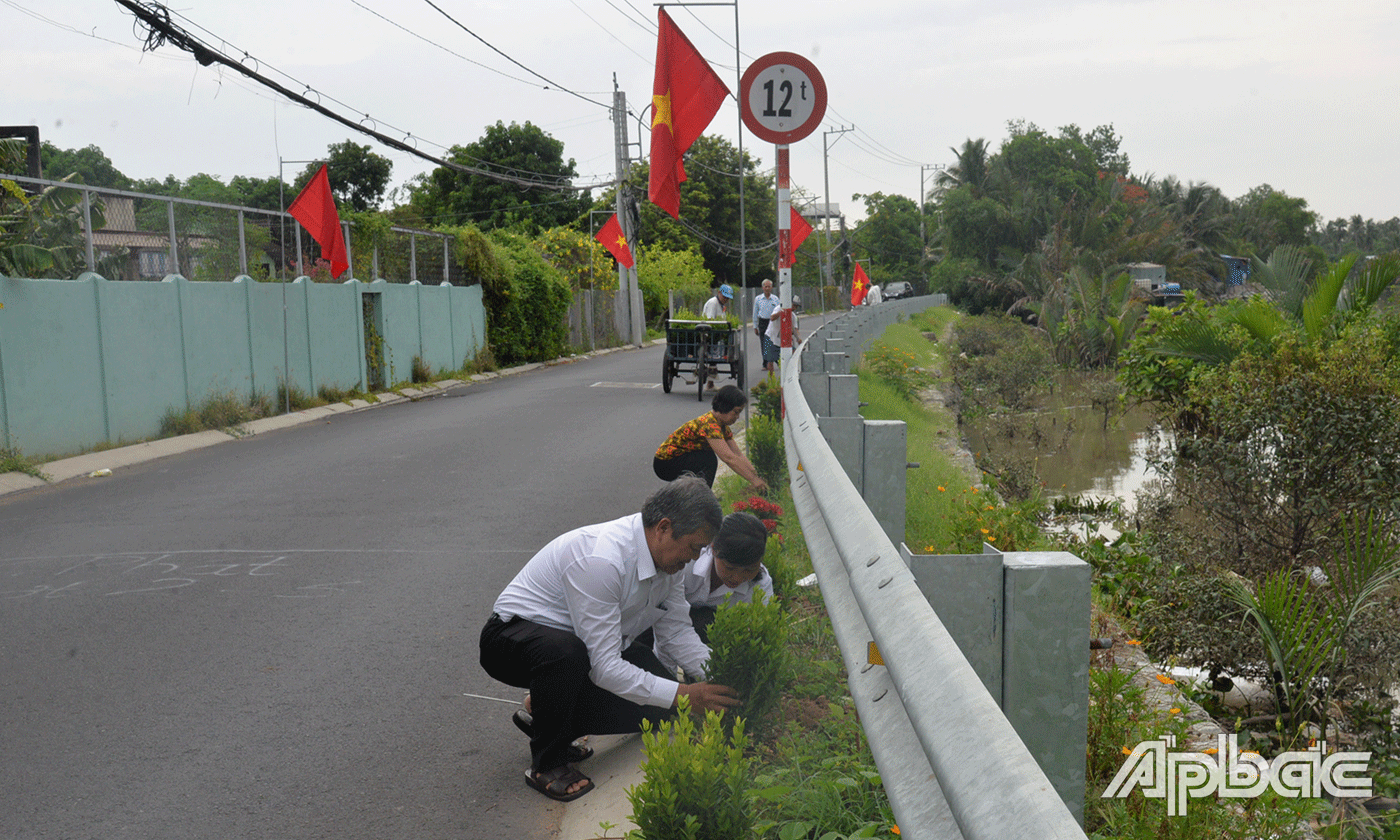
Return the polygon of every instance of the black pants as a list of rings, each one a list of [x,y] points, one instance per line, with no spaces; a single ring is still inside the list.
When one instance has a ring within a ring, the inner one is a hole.
[[[687,472],[700,476],[712,487],[718,470],[718,457],[711,446],[707,442],[701,449],[679,455],[673,458],[664,460],[655,458],[653,464],[655,474],[664,481],[672,481]]]
[[[590,660],[586,646],[576,635],[517,617],[505,623],[493,614],[482,630],[480,642],[480,665],[495,680],[530,691],[534,733],[531,743],[532,769],[539,773],[565,764],[568,745],[582,735],[638,732],[644,719],[657,723],[668,718],[672,710],[638,704],[595,686],[589,678]],[[633,644],[623,654],[624,660],[660,676],[666,676],[665,669],[649,647]]]

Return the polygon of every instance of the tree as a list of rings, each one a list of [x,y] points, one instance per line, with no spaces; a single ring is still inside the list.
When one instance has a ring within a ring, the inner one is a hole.
[[[1264,184],[1254,188],[1233,202],[1234,212],[1231,233],[1235,241],[1234,247],[1237,252],[1249,253],[1263,257],[1282,245],[1304,248],[1309,246],[1312,233],[1317,223],[1317,214],[1307,210],[1306,199],[1291,197]]]
[[[590,194],[572,189],[572,179],[578,176],[573,159],[564,159],[564,144],[531,123],[506,125],[499,121],[478,140],[466,146],[452,146],[448,156],[453,162],[541,185],[535,188],[440,166],[411,186],[411,202],[432,225],[472,223],[484,230],[510,228],[530,233],[576,222],[591,205]]]
[[[342,142],[329,145],[326,162],[331,190],[338,204],[358,212],[378,209],[388,184],[393,164],[388,158],[373,152],[369,145],[356,145],[351,139]],[[291,196],[296,196],[320,168],[321,162],[313,162],[305,167],[296,180]]]
[[[872,282],[883,285],[893,280],[907,280],[921,291],[925,284],[922,270],[923,254],[918,206],[905,196],[876,192],[868,195],[854,194],[852,200],[861,200],[865,203],[866,216],[851,234],[852,243],[859,257],[869,257],[872,261],[869,272]]]
[[[90,186],[120,189],[126,189],[132,187],[132,179],[120,172],[96,144],[80,149],[62,150],[46,140],[41,143],[41,166],[45,178],[51,180],[67,180],[73,175],[72,181]]]
[[[696,248],[674,251],[660,246],[646,250],[644,257],[637,264],[639,284],[643,295],[646,318],[650,322],[664,315],[668,307],[668,292],[673,289],[681,293],[687,308],[697,313],[710,294],[710,286],[714,279],[714,274],[705,267],[703,258]]]
[[[969,137],[964,143],[961,149],[950,148],[956,158],[956,164],[938,172],[935,181],[935,189],[940,196],[954,189],[968,186],[972,199],[980,198],[986,193],[990,174],[988,143],[984,137],[974,141]]]

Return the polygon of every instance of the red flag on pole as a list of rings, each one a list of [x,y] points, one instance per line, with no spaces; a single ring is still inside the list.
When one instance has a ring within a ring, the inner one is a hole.
[[[805,240],[812,232],[813,228],[795,208],[791,208],[791,219],[790,228],[791,248],[794,254]]]
[[[606,248],[624,268],[632,268],[635,262],[620,225],[617,214],[613,214],[601,229],[595,234],[595,238]]]
[[[687,179],[681,157],[703,132],[730,91],[682,32],[678,29],[664,9],[658,9],[659,30],[653,91],[653,118],[651,129],[649,200],[675,218],[679,218],[679,185]]]
[[[861,304],[869,290],[871,285],[869,280],[860,264],[856,262],[855,266],[851,298],[851,306],[857,306]]]
[[[323,257],[330,262],[332,278],[338,278],[348,267],[347,251],[337,211],[328,180],[327,168],[324,163],[288,208],[289,213],[304,227],[321,248]]]

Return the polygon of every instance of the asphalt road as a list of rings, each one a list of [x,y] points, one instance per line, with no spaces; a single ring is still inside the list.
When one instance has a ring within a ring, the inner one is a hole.
[[[0,838],[114,839],[546,838],[560,811],[521,783],[529,752],[508,714],[521,693],[486,677],[477,663],[477,635],[499,591],[539,546],[571,527],[633,513],[658,482],[650,470],[652,452],[666,433],[709,407],[681,382],[670,395],[660,389],[661,346],[625,351],[454,389],[432,399],[371,409],[118,470],[109,478],[80,479],[0,499]]]

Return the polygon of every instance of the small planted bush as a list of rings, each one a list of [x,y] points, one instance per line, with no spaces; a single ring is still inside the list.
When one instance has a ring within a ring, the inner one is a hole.
[[[735,723],[728,734],[719,714],[709,711],[699,732],[689,712],[688,700],[682,697],[676,718],[653,729],[648,722],[643,724],[643,748],[646,758],[644,781],[627,791],[639,837],[645,840],[728,840],[752,837],[754,816],[750,789],[752,774],[750,760],[743,754],[748,743],[742,719]]]
[[[781,421],[767,418],[759,413],[751,417],[746,434],[751,462],[761,478],[773,488],[781,487],[787,476],[787,469]]]
[[[709,681],[733,688],[741,699],[739,714],[748,721],[750,731],[760,735],[768,730],[776,716],[779,700],[790,682],[793,668],[790,640],[790,624],[777,598],[768,602],[736,603],[731,600],[721,605],[709,630],[711,656],[707,670]]]

